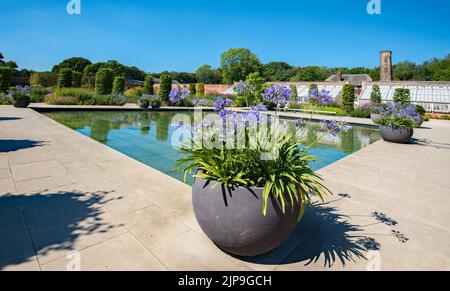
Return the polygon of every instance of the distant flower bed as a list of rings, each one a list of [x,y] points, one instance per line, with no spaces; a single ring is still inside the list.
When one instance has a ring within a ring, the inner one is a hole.
[[[108,105],[123,106],[126,102],[126,98],[122,95],[118,94],[98,95],[93,91],[88,89],[80,88],[57,88],[53,94],[47,94],[45,97],[45,103],[53,105]]]

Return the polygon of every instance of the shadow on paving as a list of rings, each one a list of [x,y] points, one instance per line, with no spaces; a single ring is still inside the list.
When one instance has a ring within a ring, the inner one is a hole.
[[[106,197],[112,192],[96,192],[90,193],[77,191],[49,193],[45,190],[43,194],[39,193],[0,196],[0,218],[5,218],[6,222],[0,222],[0,270],[34,260],[36,254],[43,256],[56,251],[69,252],[75,249],[76,241],[85,237],[108,232],[121,225],[111,224],[111,221],[105,220],[101,206],[113,200],[120,200],[121,198],[110,198]]]
[[[43,144],[43,143],[39,141],[27,140],[0,140],[0,153],[5,152],[11,152],[18,151],[24,149],[36,147],[44,145]]]
[[[274,252],[255,258],[248,258],[238,257],[242,260],[258,264],[267,265],[280,265],[297,263],[301,263],[306,266],[316,263],[323,257],[324,264],[323,268],[331,268],[336,262],[340,262],[344,266],[349,262],[355,262],[360,259],[366,260],[365,253],[372,250],[380,250],[381,246],[375,239],[358,233],[364,231],[363,227],[351,224],[347,216],[337,213],[337,208],[330,207],[328,202],[323,204],[317,204],[307,209],[304,217],[297,227],[291,239]]]
[[[0,117],[0,122],[3,121],[8,121],[21,120],[21,118],[15,117]]]

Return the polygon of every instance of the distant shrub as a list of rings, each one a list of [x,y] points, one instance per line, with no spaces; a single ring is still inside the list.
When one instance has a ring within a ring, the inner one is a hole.
[[[46,103],[50,104],[51,105],[78,105],[78,100],[76,97],[68,96],[61,96],[49,95],[47,99],[46,98]]]
[[[121,76],[119,76],[114,78],[113,87],[113,91],[112,89],[113,94],[121,94],[123,95],[125,91],[125,87],[126,83],[125,78]]]
[[[71,69],[67,68],[62,68],[64,69],[59,70],[58,74],[57,87],[60,88],[67,88],[72,87],[72,77],[73,73]]]
[[[354,109],[350,114],[351,117],[360,118],[370,118],[371,114],[370,110],[367,109],[362,107],[361,107]]]
[[[94,89],[95,87],[95,75],[91,74],[84,74],[82,78],[82,86],[86,88]]]
[[[0,92],[6,92],[9,88],[11,84],[11,80],[13,72],[13,69],[9,67],[0,67]]]
[[[202,97],[205,96],[205,84],[202,83],[198,83],[196,86],[196,95],[194,96],[198,97]]]
[[[34,87],[51,87],[55,86],[56,82],[54,74],[51,72],[43,72],[39,73],[32,73],[30,77],[30,85]]]
[[[404,106],[406,107],[407,106],[411,103],[411,94],[409,89],[405,88],[397,88],[394,93],[394,103],[400,103]]]
[[[82,87],[82,80],[83,74],[79,72],[75,71],[72,71],[72,87],[78,88]]]
[[[372,91],[371,95],[371,99],[372,103],[376,103],[378,104],[382,102],[382,98],[380,89],[379,85],[374,85]]]
[[[107,95],[112,93],[114,76],[114,72],[112,69],[106,68],[100,68],[96,74],[95,85],[95,90],[98,95]]]
[[[169,101],[169,95],[171,91],[172,87],[172,79],[170,75],[166,74],[165,74],[161,76],[159,92],[158,96],[159,95],[162,101],[167,102]]]
[[[424,116],[426,115],[426,111],[424,107],[420,105],[416,105],[416,110],[420,115]]]
[[[110,94],[108,95],[100,95],[94,96],[94,104],[97,105],[109,105],[122,106],[126,103],[126,99],[123,95],[117,94]]]
[[[43,87],[39,87],[31,89],[30,100],[33,103],[40,103],[44,101],[44,96],[45,96],[50,93],[51,93],[51,91]]]
[[[117,94],[113,94],[99,95],[95,94],[92,90],[81,88],[60,88],[55,90],[54,94],[47,97],[46,102],[50,104],[57,105],[117,105],[121,106],[126,103],[126,99],[123,95]]]
[[[145,78],[143,92],[145,94],[153,95],[154,93],[154,79],[153,75],[149,74],[145,76]]]
[[[354,111],[355,99],[355,90],[354,86],[350,84],[347,84],[343,86],[342,101],[343,108],[346,113],[350,113]]]
[[[191,96],[196,96],[196,91],[197,93],[196,88],[196,84],[193,84],[193,83],[189,85],[189,91]]]
[[[298,90],[296,85],[291,85],[289,86],[290,88],[292,93],[291,94],[291,100],[295,100],[293,101],[297,100],[298,96]]]
[[[344,110],[338,107],[328,106],[324,106],[308,104],[298,103],[292,103],[289,108],[292,109],[296,109],[303,110],[307,112],[312,112],[319,114],[326,115],[345,116],[346,114]]]

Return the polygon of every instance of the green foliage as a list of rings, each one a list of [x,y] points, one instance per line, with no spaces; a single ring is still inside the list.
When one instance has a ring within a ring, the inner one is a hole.
[[[344,84],[342,96],[343,103],[342,103],[344,111],[347,113],[350,113],[354,111],[355,99],[355,90],[354,86],[350,84],[346,84],[345,86]]]
[[[118,94],[112,94],[98,95],[93,91],[88,89],[82,88],[59,88],[54,91],[54,95],[47,99],[47,103],[54,105],[118,105],[120,106],[126,104],[126,98]]]
[[[320,115],[341,116],[345,116],[346,112],[342,109],[338,107],[316,105],[310,104],[304,104],[294,103],[290,105],[290,109],[301,110],[308,113],[320,114]]]
[[[197,82],[208,84],[218,84],[222,83],[222,76],[221,71],[217,69],[213,69],[210,65],[203,65],[197,69],[195,73],[195,76],[197,80]]]
[[[58,71],[58,75],[57,86],[59,88],[67,88],[72,87],[72,69],[67,68],[63,68]]]
[[[420,105],[416,105],[416,110],[421,116],[425,116],[426,115],[426,111],[424,107]]]
[[[141,87],[134,87],[136,88],[131,88],[125,91],[125,96],[127,100],[128,103],[137,103],[139,97],[143,94],[144,94],[144,89]]]
[[[143,91],[146,95],[147,94],[153,95],[154,93],[154,79],[153,75],[149,74],[145,76],[144,86]]]
[[[62,69],[68,69],[82,73],[87,66],[91,64],[91,63],[92,62],[87,59],[79,57],[74,57],[65,60],[58,64],[53,67],[52,72],[58,74],[58,72]]]
[[[370,118],[371,114],[370,110],[367,109],[362,107],[361,107],[354,109],[355,110],[350,113],[351,118],[352,117],[359,118]]]
[[[201,83],[197,83],[199,84],[196,84],[196,91],[195,89],[196,93],[195,96],[197,97],[201,97],[205,96],[205,84]]]
[[[296,85],[289,85],[290,88],[292,93],[291,92],[291,97],[293,100],[297,100],[298,96],[298,90]]]
[[[51,87],[55,86],[56,83],[54,74],[51,72],[40,72],[38,73],[32,73],[30,77],[30,84],[31,86],[40,87]]]
[[[39,103],[44,101],[44,96],[52,92],[46,88],[42,87],[36,87],[38,88],[33,88],[31,91],[30,99],[32,103]]]
[[[296,72],[293,67],[288,64],[284,62],[271,62],[269,63],[264,65],[263,70],[263,74],[265,79],[272,82],[274,81],[285,82],[289,81],[294,75]]]
[[[196,84],[192,83],[190,84],[189,85],[189,91],[191,96],[196,96]]]
[[[404,107],[408,106],[411,102],[411,94],[409,89],[403,88],[397,88],[394,93],[394,103],[399,103],[403,105]]]
[[[311,84],[309,87],[309,95],[311,95],[313,90],[318,90],[318,85],[316,84]]]
[[[231,84],[237,81],[245,80],[247,76],[251,73],[256,72],[260,72],[262,68],[262,64],[260,62],[257,56],[248,49],[240,48],[232,49],[225,52],[221,55],[221,63],[222,79],[225,84]]]
[[[380,89],[379,85],[374,85],[373,88],[371,95],[371,101],[378,104],[382,102],[382,98]]]
[[[121,76],[117,76],[119,77],[115,77],[113,83],[113,91],[112,89],[113,94],[124,94],[126,82],[125,83],[125,78]]]
[[[77,71],[72,71],[72,87],[79,88],[82,86],[82,80],[83,74]]]
[[[299,68],[301,67],[299,67],[295,69],[295,74],[290,80],[295,82],[300,81],[306,81],[310,82],[319,81],[324,81],[330,76],[330,72],[325,68],[323,67],[313,66],[310,66],[306,67]]]
[[[173,81],[174,80],[175,80],[181,84],[183,84],[196,83],[197,81],[196,77],[194,73],[184,72],[171,72],[169,73]]]
[[[14,70],[9,67],[0,67],[0,92],[6,92],[10,86],[11,84],[11,78]]]
[[[407,118],[403,118],[398,116],[386,115],[378,122],[379,125],[391,127],[395,129],[407,129],[414,128],[416,125],[411,119]]]
[[[110,94],[112,93],[114,76],[114,72],[112,69],[106,68],[102,68],[97,72],[95,82],[95,90],[98,95],[105,95]]]
[[[172,89],[172,79],[170,75],[166,74],[165,74],[161,76],[160,81],[159,95],[162,101],[167,102],[169,101],[169,95]]]

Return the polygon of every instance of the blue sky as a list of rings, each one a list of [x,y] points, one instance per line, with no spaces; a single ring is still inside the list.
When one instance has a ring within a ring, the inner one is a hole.
[[[115,59],[125,64],[137,66],[149,72],[157,72],[165,70],[193,71],[202,64],[219,65],[221,52],[236,46],[250,48],[263,62],[284,61],[296,66],[317,65],[330,66],[364,66],[373,67],[378,65],[378,54],[380,50],[391,49],[394,53],[394,62],[409,60],[420,62],[433,57],[441,57],[450,52],[450,0],[382,0],[382,15],[369,15],[366,11],[367,0],[229,0],[225,1],[207,0],[153,0],[119,1],[81,0],[82,15],[67,15],[66,8],[67,0],[0,0],[0,50],[7,60],[14,60],[22,67],[38,70],[49,70],[55,63],[72,56],[83,56],[94,62]]]

